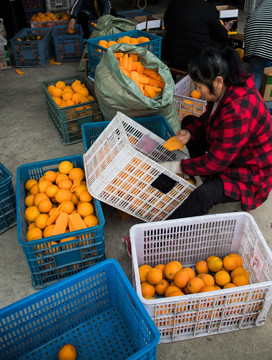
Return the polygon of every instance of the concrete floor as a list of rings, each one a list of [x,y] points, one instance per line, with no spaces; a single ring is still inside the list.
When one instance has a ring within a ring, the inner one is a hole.
[[[1,153],[0,160],[12,174],[14,187],[16,186],[16,170],[19,165],[82,153],[84,152],[83,142],[67,146],[63,145],[58,134],[49,119],[44,95],[42,91],[41,82],[45,80],[64,77],[77,73],[77,62],[64,63],[60,66],[48,65],[43,68],[24,68],[25,75],[21,76],[16,74],[14,66],[8,70],[0,71],[0,114],[1,128],[0,135]],[[217,360],[220,356],[221,360],[237,359],[244,360],[260,358],[264,360],[271,359],[272,347],[271,339],[272,321],[272,311],[270,310],[265,324],[260,327],[201,338],[159,345],[157,351],[157,360],[192,359],[203,359]],[[17,230],[16,226],[0,235],[0,309],[16,301],[36,292],[31,285],[31,277],[22,248],[17,241]],[[123,220],[117,211],[108,205],[102,204],[105,221],[104,233],[105,239],[106,256],[117,259],[128,277],[131,281],[131,261],[127,255],[121,243],[121,238],[128,234],[131,226],[140,222],[137,218]],[[271,215],[272,193],[268,200],[259,208],[251,212],[271,249],[272,247],[272,220]],[[210,213],[224,213],[239,209],[239,205],[228,204],[214,207]],[[159,10],[152,5],[149,9]],[[247,14],[241,13],[241,17]]]

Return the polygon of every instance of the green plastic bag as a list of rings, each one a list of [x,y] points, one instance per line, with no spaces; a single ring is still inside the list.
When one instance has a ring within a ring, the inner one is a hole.
[[[105,15],[101,17],[100,17],[97,22],[96,28],[92,33],[90,37],[90,38],[94,38],[103,36],[110,35],[122,32],[134,30],[136,29],[136,23],[130,20],[122,18],[115,17],[111,15]]]
[[[130,117],[142,117],[156,115],[163,115],[166,119],[175,133],[180,129],[180,123],[175,103],[173,99],[174,87],[174,83],[169,68],[160,59],[145,48],[126,44],[115,44],[108,49],[106,53],[103,54],[95,72],[95,91],[101,111],[106,121],[112,120],[118,111],[119,111]],[[137,84],[128,77],[120,70],[118,61],[113,52],[121,52],[135,54],[139,56],[139,60],[146,68],[154,70],[160,74],[165,83],[165,87],[163,91],[153,99],[144,96]]]
[[[111,15],[104,15],[98,19],[96,28],[92,33],[90,37],[91,38],[101,37],[118,33],[123,32],[134,30],[136,29],[136,23],[130,20],[122,18],[118,18]],[[85,71],[85,63],[84,58],[87,53],[87,46],[85,46],[77,71]]]

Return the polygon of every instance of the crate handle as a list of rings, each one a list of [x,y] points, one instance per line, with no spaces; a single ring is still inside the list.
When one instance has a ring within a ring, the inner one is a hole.
[[[178,182],[174,180],[168,176],[162,173],[150,184],[152,186],[158,190],[165,194],[172,190],[177,184]]]

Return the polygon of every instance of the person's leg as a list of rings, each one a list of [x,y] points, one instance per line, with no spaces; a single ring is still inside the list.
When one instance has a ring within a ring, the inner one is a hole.
[[[254,56],[250,58],[250,71],[254,76],[254,80],[256,88],[259,90],[260,88],[262,77],[264,70],[265,66],[266,68],[267,59],[261,57],[255,56]]]
[[[22,5],[22,0],[14,0],[16,1],[12,1],[11,3],[13,7],[17,20],[19,26],[19,30],[24,29],[22,28],[27,28],[27,24],[26,17],[24,10],[23,3]]]
[[[7,40],[9,40],[15,35],[13,27],[12,9],[11,2],[8,0],[1,0],[1,5],[2,9],[1,10],[3,18],[3,21],[7,36]]]
[[[214,177],[209,179],[202,184],[194,190],[182,204],[182,205],[175,210],[167,219],[173,219],[204,215],[215,205],[222,203],[232,202],[237,201],[229,197],[225,196],[223,183],[219,176]]]
[[[86,12],[80,11],[77,17],[77,23],[81,25],[83,31],[84,37],[84,39],[88,39],[90,35],[89,24],[89,14],[86,13]]]

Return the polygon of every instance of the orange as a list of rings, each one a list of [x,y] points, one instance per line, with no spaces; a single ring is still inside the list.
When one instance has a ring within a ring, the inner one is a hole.
[[[92,204],[88,202],[84,202],[80,203],[77,207],[77,210],[79,214],[83,217],[85,217],[94,213],[94,209]]]
[[[173,292],[180,291],[180,288],[174,285],[170,285],[166,288],[164,296],[165,295],[166,297],[170,297],[168,296]]]
[[[85,184],[81,184],[83,185],[78,186],[75,190],[74,192],[77,197],[79,197],[82,192],[86,190],[87,190],[87,188]],[[73,189],[72,190],[73,192]]]
[[[201,288],[205,285],[203,281],[199,278],[197,277],[193,277],[195,278],[190,279],[187,286],[190,293],[196,293],[200,292]]]
[[[58,169],[60,173],[64,174],[68,174],[73,167],[73,164],[69,161],[64,161],[60,163]]]
[[[42,192],[43,193],[39,193],[35,195],[34,204],[34,205],[38,207],[39,203],[43,200],[47,199],[48,201],[49,197],[46,194]]]
[[[232,280],[235,276],[240,275],[245,275],[248,279],[249,277],[249,275],[246,269],[242,267],[237,267],[236,269],[231,272],[231,275],[230,273]]]
[[[28,191],[30,191],[30,188],[35,184],[37,184],[37,180],[33,179],[30,179],[26,181],[25,185],[25,189]]]
[[[40,229],[42,229],[42,230],[46,228],[47,224],[47,219],[48,221],[49,217],[47,214],[41,214],[36,218],[35,222],[35,226]]]
[[[67,179],[63,180],[62,180],[58,183],[58,187],[61,189],[65,189],[70,190],[73,184],[71,180]]]
[[[76,179],[80,178],[83,179],[85,178],[85,174],[83,170],[80,168],[76,167],[72,169],[71,169],[69,173],[69,179],[73,181]]]
[[[210,256],[206,259],[207,262],[211,259],[215,257],[214,255]]]
[[[64,91],[62,96],[63,100],[68,101],[68,100],[72,100],[72,98],[74,94],[74,92],[72,91]]]
[[[92,196],[89,194],[88,190],[84,190],[86,191],[82,191],[79,196],[80,201],[85,202],[90,202],[92,200]]]
[[[196,276],[195,272],[192,268],[188,267],[184,267],[186,268],[182,268],[186,271],[187,271],[188,275],[189,275],[189,279],[190,279]]]
[[[147,282],[153,285],[157,285],[158,284],[162,281],[163,277],[161,270],[160,270],[156,268],[153,268],[149,270],[146,277],[147,277]]]
[[[249,285],[249,280],[247,276],[242,274],[241,275],[237,275],[232,279],[232,283],[237,286]]]
[[[156,299],[152,296],[146,295],[148,296],[144,296],[144,298],[148,300],[151,300]]]
[[[183,269],[182,269],[176,273],[174,277],[174,284],[178,287],[180,288],[184,288],[187,284],[189,280],[189,275],[187,271]]]
[[[218,257],[214,256],[209,259],[209,261],[207,261],[208,267],[208,269],[212,272],[216,272],[220,270],[221,270],[221,269],[223,265],[223,264],[222,260]]]
[[[72,84],[71,86],[73,90],[76,85],[81,85],[81,81],[79,80],[75,80]]]
[[[52,184],[55,180],[57,175],[55,171],[50,170],[45,172],[43,178],[45,179],[43,180],[48,180],[52,182]]]
[[[60,98],[61,97],[56,97],[54,96],[52,97],[56,104],[59,106],[61,105],[62,101]]]
[[[51,225],[49,225],[44,228],[43,233],[43,237],[50,237],[52,235],[52,231],[53,231],[55,225],[53,224]]]
[[[53,184],[49,186],[46,189],[45,194],[49,197],[51,198],[54,197],[59,189],[59,187],[57,185]]]
[[[166,290],[169,286],[169,284],[167,280],[166,279],[162,279],[160,283],[155,286],[155,290],[157,294],[161,296],[164,295]]]
[[[98,221],[97,217],[94,215],[89,215],[85,217],[84,218],[83,220],[87,226],[88,227],[92,227],[98,225],[99,222]]]
[[[236,259],[237,267],[241,267],[243,266],[243,262],[242,258],[239,254],[235,253],[230,253],[229,255],[230,257],[234,257]]]
[[[215,281],[212,275],[208,274],[200,274],[196,276],[203,280],[204,284],[208,286],[211,286],[215,285]]]
[[[72,192],[70,190],[64,189],[59,189],[55,196],[56,201],[59,203],[60,203],[66,200],[72,200]]]
[[[24,215],[26,220],[31,222],[35,222],[36,218],[40,215],[40,212],[37,206],[31,206],[29,207],[25,210],[25,211]]]
[[[155,294],[155,287],[147,282],[145,282],[141,284],[141,290],[143,297],[148,296],[152,296],[152,298]]]
[[[231,271],[235,269],[237,266],[237,261],[235,257],[227,255],[223,259],[223,266],[227,271]]]
[[[35,222],[33,222],[29,224],[27,231],[28,231],[34,227],[36,227],[35,224]]]
[[[76,347],[71,344],[66,344],[59,350],[58,355],[58,360],[76,360],[77,356]]]
[[[33,194],[28,195],[25,199],[25,204],[27,207],[35,205],[34,204],[35,195]]]
[[[29,230],[26,234],[26,240],[29,241],[30,241],[42,238],[42,230],[36,227],[33,227],[33,228]]]
[[[49,199],[45,199],[41,201],[38,206],[40,212],[45,213],[49,212],[52,208],[52,203]]]
[[[62,202],[61,203],[58,207],[58,209],[60,212],[64,212],[68,214],[70,214],[74,211],[75,207],[72,201],[70,200],[66,200]]]
[[[61,98],[62,96],[62,91],[63,93],[62,89],[58,88],[54,88],[53,90],[52,88],[52,96],[55,98]]]
[[[228,283],[222,287],[224,288],[222,289],[233,288],[231,287],[236,287],[236,285],[232,283]]]
[[[193,90],[190,94],[191,97],[197,99],[199,99],[201,97],[201,93],[196,90]]]
[[[140,280],[141,283],[147,282],[147,274],[150,269],[151,269],[153,268],[149,265],[147,264],[143,264],[145,265],[142,265],[138,268]]]
[[[57,176],[55,182],[57,185],[63,180],[69,179],[68,176],[69,175],[63,174],[59,174],[61,173],[57,174]]]
[[[72,201],[74,205],[77,205],[79,201],[79,199],[73,192],[72,195]]]
[[[40,180],[38,184],[39,192],[41,193],[45,193],[47,187],[53,184],[52,183],[52,182],[48,180],[41,180],[41,182]]]
[[[32,194],[36,195],[39,191],[38,183],[33,185],[32,185],[29,191],[30,194]]]
[[[175,275],[181,268],[177,261],[171,261],[166,264],[164,268],[164,274],[167,279],[172,280],[173,280]]]
[[[52,96],[53,94],[53,89],[55,89],[55,86],[53,85],[51,85],[47,87],[47,89],[50,95]]]
[[[55,86],[57,88],[64,89],[66,86],[65,82],[63,81],[58,81]]]
[[[161,270],[163,275],[163,279],[165,277],[164,273],[164,269],[165,265],[163,264],[159,264],[154,267],[157,268]]]
[[[214,285],[204,285],[201,289],[200,291],[201,293],[204,292],[215,291],[216,289]]]
[[[215,277],[215,281],[217,285],[222,286],[226,285],[227,283],[231,282],[231,278],[229,274],[225,271],[221,271],[223,270],[216,272]]]
[[[197,262],[195,266],[196,271],[198,274],[203,273],[209,273],[209,271],[207,263],[205,260],[201,260]]]
[[[88,97],[89,96],[89,92],[87,88],[83,87],[78,91],[79,94],[85,96],[83,97]]]

